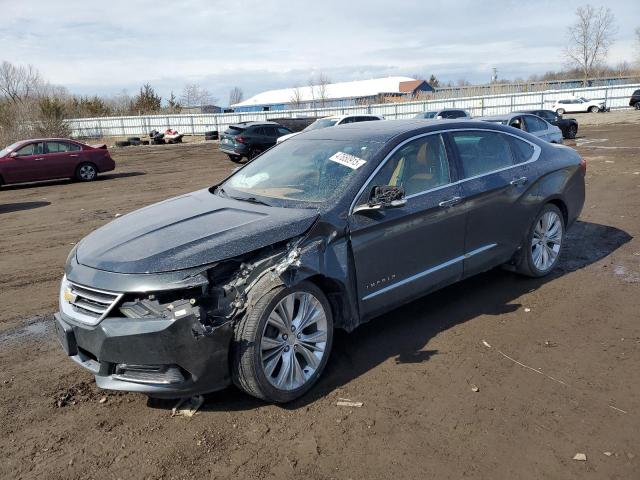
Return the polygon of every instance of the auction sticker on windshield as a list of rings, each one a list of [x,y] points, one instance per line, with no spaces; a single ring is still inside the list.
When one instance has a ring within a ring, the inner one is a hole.
[[[355,170],[357,169],[366,163],[366,160],[360,158],[343,152],[337,152],[328,159]]]

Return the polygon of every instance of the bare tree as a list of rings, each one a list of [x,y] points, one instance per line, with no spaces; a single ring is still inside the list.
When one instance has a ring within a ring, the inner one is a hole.
[[[640,27],[637,27],[635,30],[636,42],[635,40],[636,57],[637,61],[636,62],[638,68],[640,69]]]
[[[21,103],[30,96],[34,96],[40,92],[44,85],[39,73],[35,68],[30,65],[25,66],[21,65],[14,65],[4,60],[0,66],[0,96],[4,97],[13,103]]]
[[[582,72],[585,86],[589,77],[606,59],[609,49],[613,42],[617,30],[614,16],[609,8],[601,7],[597,10],[589,4],[576,10],[577,21],[567,29],[569,45],[565,49],[565,55],[569,64]]]
[[[327,86],[331,83],[328,77],[324,73],[320,73],[318,77],[317,84],[317,95],[320,102],[320,107],[325,107],[328,99],[328,91]]]
[[[300,87],[296,86],[293,90],[289,101],[292,108],[294,109],[298,109],[302,108],[304,102],[303,100],[303,96],[302,91]]]
[[[314,76],[310,77],[308,83],[308,87],[310,90],[312,103],[311,107],[316,109],[316,87],[315,82],[313,77]]]
[[[244,99],[244,95],[242,90],[240,87],[234,86],[230,92],[229,97],[229,106],[239,103]]]
[[[192,107],[208,105],[216,102],[218,100],[211,96],[210,92],[197,84],[187,84],[184,88],[179,100],[181,105],[188,107]]]

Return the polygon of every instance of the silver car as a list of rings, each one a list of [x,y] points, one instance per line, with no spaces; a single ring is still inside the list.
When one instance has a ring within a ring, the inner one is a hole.
[[[513,127],[527,132],[541,139],[551,143],[562,144],[563,140],[562,131],[556,126],[552,125],[538,116],[520,113],[512,113],[503,115],[489,116],[478,118],[480,120],[496,123]]]

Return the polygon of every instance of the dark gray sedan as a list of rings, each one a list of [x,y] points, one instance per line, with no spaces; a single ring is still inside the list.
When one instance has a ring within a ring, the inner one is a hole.
[[[557,266],[566,229],[576,220],[584,204],[586,165],[575,150],[546,142],[510,127],[478,121],[435,121],[413,120],[363,123],[303,133],[267,151],[216,186],[164,201],[121,217],[85,237],[69,255],[60,291],[60,311],[56,316],[57,334],[68,356],[94,374],[99,387],[140,392],[159,397],[179,397],[218,390],[232,383],[251,395],[273,402],[288,402],[305,393],[319,378],[330,355],[334,328],[350,330],[376,316],[464,278],[502,265],[528,276],[545,276]]]

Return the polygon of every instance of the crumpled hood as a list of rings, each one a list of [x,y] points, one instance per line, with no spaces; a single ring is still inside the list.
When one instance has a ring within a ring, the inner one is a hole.
[[[123,216],[96,230],[83,239],[77,250],[77,261],[81,264],[101,270],[122,273],[155,273],[179,270],[199,266],[240,255],[302,234],[312,225],[318,214],[315,210],[270,207],[218,196],[205,189],[158,203]]]

